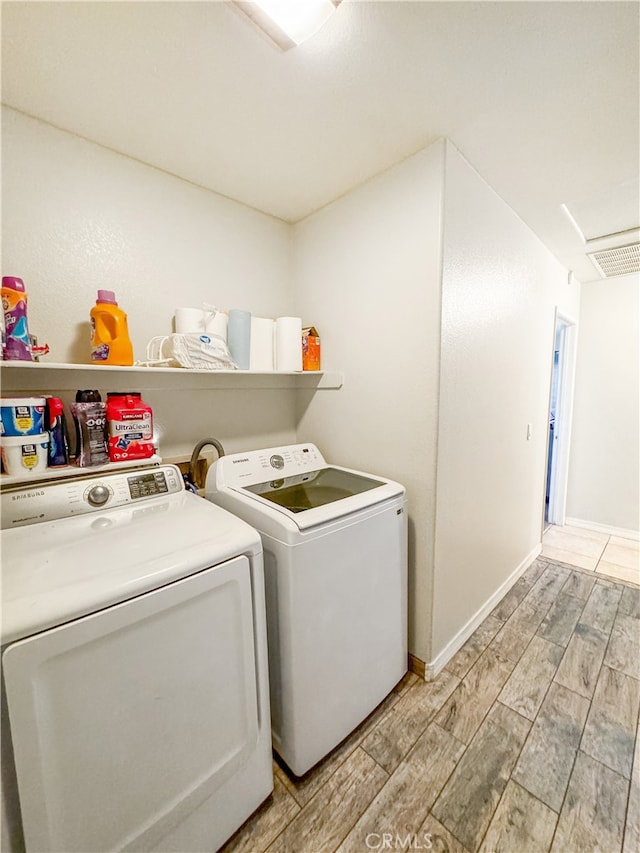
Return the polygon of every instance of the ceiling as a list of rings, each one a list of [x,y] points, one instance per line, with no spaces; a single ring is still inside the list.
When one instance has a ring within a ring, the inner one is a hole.
[[[620,229],[620,200],[637,229],[640,115],[639,2],[450,2],[430,0],[344,0],[328,24],[309,42],[282,53],[232,4],[225,2],[87,2],[2,2],[2,95],[5,104],[287,221],[296,222],[438,138],[446,136],[561,261],[582,281],[599,278],[563,205],[606,233]],[[628,234],[613,240],[618,246],[633,241]]]

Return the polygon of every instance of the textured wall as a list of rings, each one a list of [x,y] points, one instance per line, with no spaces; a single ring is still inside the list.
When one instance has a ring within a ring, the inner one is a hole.
[[[171,333],[173,308],[210,302],[221,308],[241,307],[266,317],[292,312],[291,253],[291,227],[280,221],[4,107],[2,133],[3,186],[2,274],[22,276],[28,289],[30,330],[51,347],[50,362],[90,362],[89,315],[98,288],[114,289],[121,307],[127,312],[135,358],[143,359],[147,341],[154,335]],[[295,435],[295,405],[293,391],[180,392],[179,377],[170,393],[145,393],[162,431],[161,452],[166,456],[189,451],[198,439],[212,434],[235,451],[294,439]],[[121,390],[96,382],[102,391]]]
[[[290,227],[271,217],[5,108],[3,112],[3,274],[21,275],[28,287],[30,324],[37,335],[52,346],[52,360],[60,362],[89,362],[88,317],[98,288],[113,289],[128,316],[136,358],[142,358],[148,337],[170,332],[174,306],[199,304],[205,299],[222,308],[243,307],[259,315],[272,316],[291,311]]]
[[[325,365],[345,371],[345,383],[341,394],[318,394],[312,399],[300,394],[299,436],[317,443],[330,461],[387,476],[406,485],[409,500],[410,596],[410,651],[425,661],[429,656],[440,319],[440,269],[442,181],[444,143],[440,141],[345,196],[294,227],[296,298],[309,322],[316,324],[321,335]]]
[[[567,273],[516,215],[479,176],[450,143],[446,159],[440,400],[438,439],[438,479],[434,595],[434,657],[442,650],[540,542],[544,493],[548,411],[555,305],[567,314],[577,316],[579,285],[567,285]],[[529,422],[532,428],[532,440],[526,438]]]

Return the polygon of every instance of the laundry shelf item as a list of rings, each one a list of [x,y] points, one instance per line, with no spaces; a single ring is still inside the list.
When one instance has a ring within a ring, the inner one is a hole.
[[[301,390],[338,389],[343,385],[343,373],[322,371],[290,372],[240,370],[230,371],[217,371],[175,368],[126,367],[99,365],[6,361],[2,363],[1,368],[3,393],[18,391],[72,390],[81,387],[115,387],[119,382],[134,383],[137,389],[144,390],[166,389],[176,387],[176,379],[180,390],[199,389],[221,390],[226,389],[250,389],[263,390],[288,388]],[[105,378],[103,382],[98,382],[98,376]]]

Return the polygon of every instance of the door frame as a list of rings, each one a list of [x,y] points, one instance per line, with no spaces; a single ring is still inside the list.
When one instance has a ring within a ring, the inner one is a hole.
[[[550,383],[549,388],[548,424],[551,411],[555,345],[558,328],[562,330],[558,362],[556,406],[554,430],[554,447],[551,456],[551,471],[549,489],[549,505],[546,514],[549,524],[564,525],[566,516],[566,506],[569,463],[569,453],[573,407],[577,334],[577,323],[575,319],[559,311],[556,306],[554,314],[554,326],[552,346]],[[545,462],[545,493],[544,498],[546,503],[546,480],[549,461],[549,444],[547,440],[547,450]],[[545,507],[543,504],[543,531],[547,522],[545,518]]]

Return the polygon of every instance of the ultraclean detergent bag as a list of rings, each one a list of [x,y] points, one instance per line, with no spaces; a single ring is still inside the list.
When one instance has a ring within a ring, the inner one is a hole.
[[[151,458],[155,452],[153,437],[153,420],[151,407],[144,403],[139,392],[110,392],[107,396],[106,408],[108,428],[108,451],[110,461],[115,462]]]

